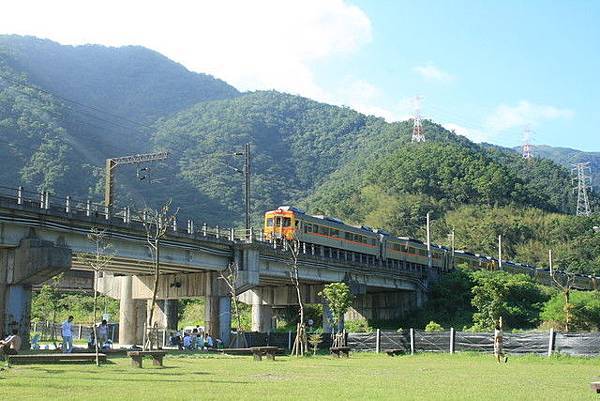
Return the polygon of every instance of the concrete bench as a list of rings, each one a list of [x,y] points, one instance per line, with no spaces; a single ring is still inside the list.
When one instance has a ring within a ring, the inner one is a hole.
[[[95,362],[96,358],[95,353],[51,353],[53,354],[46,353],[42,354],[20,354],[7,356],[8,364],[21,364],[44,363],[72,363]],[[106,362],[106,354],[100,353],[99,358],[99,362]]]
[[[393,357],[394,356],[401,355],[405,354],[405,350],[401,349],[389,349],[384,351],[386,354]]]
[[[600,393],[600,382],[592,382],[591,385],[591,389],[595,391],[596,393]]]
[[[167,353],[167,351],[159,350],[152,350],[148,351],[128,351],[127,354],[132,360],[132,367],[142,368],[142,361],[144,357],[148,356],[152,358],[153,364],[155,366],[163,366],[163,358]]]
[[[255,361],[261,361],[263,356],[270,360],[274,360],[275,358],[275,354],[279,351],[278,347],[274,346],[263,346],[259,347],[251,347],[250,349],[253,355]]]
[[[330,352],[332,355],[336,355],[338,357],[349,357],[350,349],[350,347],[332,347],[330,348]]]

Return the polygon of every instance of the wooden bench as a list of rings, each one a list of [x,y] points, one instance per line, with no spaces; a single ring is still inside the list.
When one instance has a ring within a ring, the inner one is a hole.
[[[332,355],[336,355],[338,357],[349,357],[350,349],[350,347],[332,347],[330,348],[330,352]]]
[[[600,393],[600,382],[592,382],[591,385],[591,389],[595,391],[596,393]]]
[[[148,351],[128,351],[127,354],[132,360],[132,367],[142,368],[142,361],[145,356],[148,356],[152,358],[153,364],[155,366],[163,366],[163,358],[167,353],[167,351],[159,350],[152,350]]]
[[[7,356],[7,360],[9,364],[20,364],[43,363],[72,363],[95,362],[96,358],[95,353],[45,353],[43,354],[20,354]],[[100,353],[99,358],[99,362],[106,362],[106,354]]]
[[[401,355],[405,354],[405,350],[401,349],[390,349],[383,351],[388,355],[394,357],[394,356]]]
[[[258,347],[251,347],[250,349],[253,355],[255,361],[261,361],[263,356],[270,360],[274,360],[275,358],[275,354],[279,351],[278,347],[274,346],[262,346]]]

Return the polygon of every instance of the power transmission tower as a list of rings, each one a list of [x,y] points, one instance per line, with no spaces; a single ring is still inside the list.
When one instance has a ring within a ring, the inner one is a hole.
[[[533,158],[533,147],[530,142],[531,138],[530,139],[531,130],[527,126],[524,131],[522,150],[522,154],[523,158],[528,160],[532,158]]]
[[[423,130],[420,112],[420,104],[422,97],[417,95],[414,100],[415,113],[414,118],[413,128],[412,135],[412,139],[411,137],[412,142],[425,142],[424,130]]]
[[[137,164],[145,162],[151,162],[165,160],[168,156],[168,152],[156,152],[158,153],[139,154],[115,158],[106,159],[105,176],[105,195],[104,202],[106,207],[110,208],[114,206],[114,192],[115,172],[115,168],[119,165]]]
[[[572,176],[573,183],[577,180],[577,185],[574,189],[577,193],[577,203],[576,216],[590,216],[591,212],[588,195],[588,189],[591,189],[591,169],[589,161],[584,163],[575,163],[572,172],[573,178]]]

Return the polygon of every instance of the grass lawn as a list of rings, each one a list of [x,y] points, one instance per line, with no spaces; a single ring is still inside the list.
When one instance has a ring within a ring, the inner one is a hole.
[[[385,354],[353,353],[350,359],[339,359],[326,356],[303,358],[278,357],[276,361],[255,362],[248,356],[233,357],[208,355],[170,356],[164,359],[165,368],[153,367],[150,360],[144,361],[144,369],[131,368],[129,358],[115,356],[109,363],[98,368],[94,365],[17,365],[0,372],[0,400],[44,400],[48,399],[88,401],[95,400],[267,400],[475,400],[599,400],[598,396],[590,390],[589,384],[600,372],[600,358],[541,357],[531,356],[511,357],[507,364],[497,364],[491,355],[471,354],[421,354],[413,356],[389,357]]]

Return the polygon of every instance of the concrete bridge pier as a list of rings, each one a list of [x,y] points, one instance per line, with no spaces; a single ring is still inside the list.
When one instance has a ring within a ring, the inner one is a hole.
[[[208,280],[206,282],[205,324],[205,330],[214,338],[220,338],[224,344],[229,344],[231,329],[231,300],[223,286],[224,286],[217,273],[210,273]]]
[[[146,321],[147,311],[147,304],[146,300],[134,299],[132,286],[133,276],[129,276],[113,277],[119,282],[120,290],[119,329],[119,342],[120,346],[143,345],[144,331],[144,326]]]
[[[42,283],[54,276],[71,268],[71,250],[62,246],[58,246],[51,242],[38,239],[32,230],[27,237],[21,240],[18,247],[0,249],[0,331],[2,335],[10,333],[13,329],[17,329],[23,341],[23,348],[27,349],[29,345],[29,338],[31,310],[32,286]]]
[[[382,321],[399,319],[419,307],[419,301],[424,297],[418,293],[421,291],[389,291],[370,293],[357,296],[354,301],[352,306],[345,315],[345,320],[361,320],[359,319]]]
[[[273,305],[268,304],[266,300],[262,297],[260,292],[250,290],[249,293],[251,294],[252,310],[252,325],[251,330],[254,332],[268,333],[272,331],[273,313]]]

